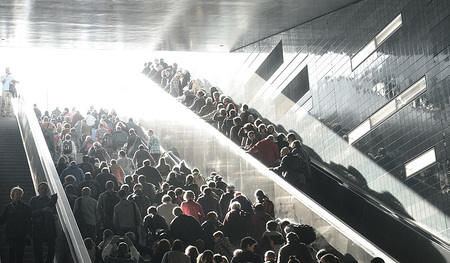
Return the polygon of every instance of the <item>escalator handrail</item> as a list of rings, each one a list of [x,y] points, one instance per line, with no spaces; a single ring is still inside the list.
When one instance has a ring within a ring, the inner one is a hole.
[[[31,172],[32,172],[33,182],[36,190],[38,185],[42,180],[48,183],[51,193],[58,193],[58,200],[56,203],[56,207],[58,214],[58,218],[60,222],[73,258],[74,262],[90,262],[90,258],[82,238],[64,190],[58,175],[46,143],[32,108],[28,106],[22,96],[13,103],[18,122],[21,135]]]

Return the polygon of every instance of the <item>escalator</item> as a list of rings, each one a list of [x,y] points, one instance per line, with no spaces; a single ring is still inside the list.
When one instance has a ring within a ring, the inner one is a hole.
[[[309,196],[337,217],[394,258],[400,262],[450,262],[450,249],[448,245],[416,225],[405,215],[401,215],[401,211],[395,211],[385,206],[380,202],[375,201],[374,196],[378,193],[372,193],[370,197],[358,187],[340,179],[338,176],[331,174],[329,170],[318,162],[312,162],[312,179],[311,188],[307,191]]]
[[[6,205],[11,202],[9,194],[11,189],[16,186],[20,186],[24,191],[24,195],[22,200],[26,203],[35,195],[34,187],[25,151],[23,145],[18,125],[15,117],[2,117],[0,120],[0,175],[1,179],[0,188],[0,213],[3,213],[3,210]],[[5,227],[3,224],[0,228],[1,258],[3,262],[8,262],[9,258],[8,251],[8,245],[5,241]],[[24,262],[33,262],[34,259],[31,245],[25,248]]]

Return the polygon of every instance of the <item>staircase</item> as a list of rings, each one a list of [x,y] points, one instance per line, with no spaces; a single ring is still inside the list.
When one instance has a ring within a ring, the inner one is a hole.
[[[24,191],[23,201],[27,204],[31,197],[35,196],[35,192],[33,183],[19,129],[15,116],[11,117],[0,117],[0,213],[3,213],[5,205],[11,202],[10,195],[10,190],[15,186],[20,186]],[[8,262],[8,243],[5,242],[5,225],[0,226],[0,236],[1,262]],[[24,262],[34,262],[32,246],[26,246],[25,251]]]

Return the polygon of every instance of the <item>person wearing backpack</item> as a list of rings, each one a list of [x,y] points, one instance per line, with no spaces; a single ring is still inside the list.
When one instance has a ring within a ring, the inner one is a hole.
[[[251,221],[251,215],[247,213],[241,209],[241,204],[237,201],[231,202],[231,209],[226,215],[223,222],[224,230],[224,234],[229,238],[234,247],[239,247],[241,239],[248,235],[249,233]]]
[[[61,152],[68,157],[69,161],[69,162],[74,161],[76,161],[76,156],[77,150],[75,144],[71,139],[71,135],[70,134],[66,134],[65,136],[65,140],[62,142],[61,147]]]
[[[114,231],[113,217],[114,209],[115,205],[119,203],[119,199],[117,193],[114,189],[115,183],[111,180],[106,182],[105,187],[106,185],[106,191],[100,194],[98,200],[97,209],[100,216],[101,226],[101,230],[110,229]]]
[[[295,156],[292,152],[290,152],[288,147],[283,147],[280,154],[281,158],[281,162],[279,166],[272,168],[268,168],[271,170],[281,176],[287,181],[291,184],[297,187],[301,190],[305,190],[306,186],[306,177],[304,171],[304,163],[297,153]]]

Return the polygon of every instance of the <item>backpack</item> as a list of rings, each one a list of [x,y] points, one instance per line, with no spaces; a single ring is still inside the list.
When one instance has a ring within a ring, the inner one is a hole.
[[[71,154],[73,150],[72,141],[67,141],[67,140],[63,142],[63,153],[66,154]]]
[[[117,197],[117,193],[113,191],[114,192],[106,192],[105,209],[105,214],[106,216],[112,218],[113,216],[115,204],[119,203],[119,198]]]

